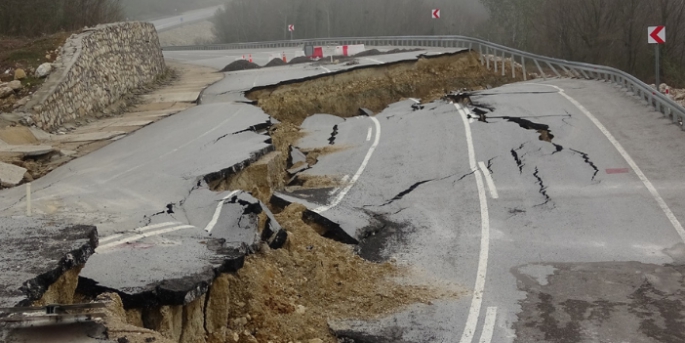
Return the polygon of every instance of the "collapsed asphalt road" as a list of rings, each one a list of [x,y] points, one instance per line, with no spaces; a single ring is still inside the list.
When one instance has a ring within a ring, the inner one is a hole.
[[[638,102],[596,82],[553,81],[573,96],[569,99],[557,88],[544,85],[518,84],[473,94],[468,110],[444,100],[421,104],[412,98],[392,104],[376,116],[334,117],[321,114],[304,119],[302,126],[308,134],[291,151],[300,164],[292,166],[290,184],[273,198],[275,203],[301,202],[311,209],[299,220],[324,220],[346,234],[341,240],[358,242],[357,254],[373,262],[392,261],[415,272],[394,276],[404,284],[429,284],[458,293],[467,288],[472,294],[420,302],[396,314],[370,321],[329,321],[330,328],[339,338],[398,342],[473,341],[496,342],[591,342],[597,337],[617,340],[637,337],[642,341],[683,341],[679,268],[664,265],[683,262],[685,254],[677,226],[683,214],[674,163],[647,144],[651,137],[634,137],[634,130],[645,127]],[[258,132],[269,116],[247,102],[240,92],[255,85],[282,81],[283,75],[243,72],[205,91],[206,104],[151,126],[100,151],[68,165],[36,183],[36,206],[40,213],[69,220],[97,222],[102,229],[100,246],[82,274],[81,293],[113,291],[121,295],[128,307],[189,305],[182,315],[201,314],[203,296],[216,273],[238,269],[245,254],[261,241],[277,246],[283,240],[274,226],[266,237],[253,235],[270,215],[256,199],[240,201],[234,192],[211,193],[207,175],[234,173],[272,150],[268,137]],[[588,112],[616,127],[629,152],[621,151]],[[4,213],[17,215],[23,211],[22,195],[15,191],[2,199]],[[289,73],[306,76],[327,72],[317,66],[286,67]],[[657,131],[661,142],[678,140],[670,126]],[[308,310],[289,304],[269,303],[291,314]],[[233,328],[243,328],[251,316],[242,312]],[[611,106],[598,101],[595,94],[606,94]],[[635,166],[650,163],[646,176]],[[635,152],[635,163],[625,157]],[[277,273],[269,265],[263,272]]]
[[[404,282],[426,281],[471,289],[472,295],[456,300],[439,300],[430,305],[417,305],[395,315],[373,321],[333,321],[330,326],[339,337],[361,340],[408,342],[583,342],[608,341],[679,342],[685,340],[681,265],[685,256],[681,223],[685,218],[677,173],[672,168],[681,162],[658,158],[665,147],[649,144],[650,137],[631,135],[645,126],[658,129],[659,141],[682,141],[680,129],[665,122],[648,124],[643,105],[608,86],[592,81],[558,80],[543,84],[521,83],[472,94],[467,108],[443,100],[420,105],[409,99],[392,105],[372,119],[333,120],[314,115],[303,122],[308,135],[298,143],[301,149],[327,145],[332,126],[337,125],[335,144],[347,148],[323,157],[300,176],[337,179],[337,186],[287,188],[275,196],[290,201],[299,201],[343,227],[350,236],[360,241],[358,252],[363,257],[377,261],[391,260],[420,269],[422,274]],[[598,122],[614,123],[621,119],[615,138]],[[612,100],[606,103],[592,97],[600,93]],[[632,149],[617,148],[623,142]]]

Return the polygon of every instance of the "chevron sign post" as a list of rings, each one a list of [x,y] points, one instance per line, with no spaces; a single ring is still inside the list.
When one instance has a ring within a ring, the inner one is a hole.
[[[655,83],[657,90],[659,90],[660,82],[660,45],[666,43],[666,30],[665,26],[652,26],[648,28],[648,44],[655,44],[655,60],[656,76]]]
[[[440,14],[441,16],[440,9],[433,9],[431,13],[432,13],[432,18],[435,19],[440,19]]]

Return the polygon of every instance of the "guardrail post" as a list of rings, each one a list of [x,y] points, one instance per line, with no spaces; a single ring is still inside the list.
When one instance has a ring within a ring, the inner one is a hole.
[[[550,62],[546,62],[546,63],[552,70],[557,76],[557,77],[561,78],[561,75],[554,67]]]
[[[541,68],[537,60],[538,59],[533,59],[534,62],[537,67],[538,71],[540,72],[542,77],[543,77],[543,80],[546,80],[546,76],[542,69]]]
[[[521,63],[522,67],[523,79],[525,81],[527,81],[527,75],[526,70],[525,59],[523,55],[521,55]]]
[[[485,56],[486,61],[487,69],[490,70],[490,66],[489,49],[490,49],[487,45],[485,48],[486,53]]]
[[[496,58],[497,60],[497,50],[493,48],[493,54],[494,72],[497,73],[498,71],[498,64]]]
[[[505,76],[505,62],[506,58],[505,51],[502,51],[502,76]]]
[[[513,53],[511,55],[511,63],[512,75],[512,79],[515,79],[515,57]]]
[[[485,63],[484,57],[483,54],[482,46],[479,42],[479,47],[480,59],[481,65],[484,65]]]

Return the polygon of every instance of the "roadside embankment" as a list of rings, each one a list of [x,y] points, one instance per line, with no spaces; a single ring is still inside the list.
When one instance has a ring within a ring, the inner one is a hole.
[[[46,131],[55,130],[64,123],[82,118],[104,110],[138,87],[151,82],[165,73],[166,68],[155,27],[150,23],[126,22],[98,26],[83,31],[69,38],[64,45],[58,58],[52,66],[55,70],[48,78],[41,88],[26,105],[18,109],[25,124],[33,124]]]

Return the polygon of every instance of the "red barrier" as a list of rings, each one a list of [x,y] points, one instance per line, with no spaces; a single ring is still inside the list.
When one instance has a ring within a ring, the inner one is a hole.
[[[324,56],[323,51],[323,47],[314,47],[313,56],[312,54],[311,58],[323,58]]]

